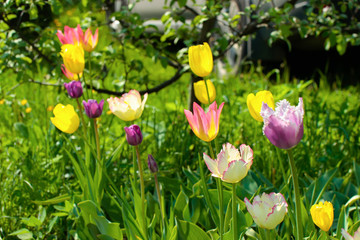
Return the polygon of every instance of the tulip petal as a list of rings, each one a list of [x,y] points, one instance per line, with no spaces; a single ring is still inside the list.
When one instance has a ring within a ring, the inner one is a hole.
[[[241,157],[240,158],[244,160],[246,163],[250,163],[248,165],[249,168],[252,165],[253,153],[252,149],[250,148],[251,147],[245,144],[241,144],[243,145],[240,145],[239,150],[240,148],[240,153]]]
[[[240,160],[234,160],[229,163],[227,168],[224,172],[223,175],[222,180],[229,183],[236,183],[243,179],[247,174],[248,170],[249,169],[245,166],[247,165],[244,161]]]
[[[184,110],[185,115],[187,119],[192,130],[197,137],[198,135],[198,124],[195,118],[195,117],[192,112],[188,110]]]
[[[344,228],[343,230],[342,228],[341,233],[345,240],[354,240],[355,235],[353,238],[348,232],[346,232]]]
[[[218,170],[217,166],[217,162],[209,157],[206,153],[203,153],[203,157],[206,164],[210,172],[212,172],[212,176],[216,177],[221,178],[221,175]]]

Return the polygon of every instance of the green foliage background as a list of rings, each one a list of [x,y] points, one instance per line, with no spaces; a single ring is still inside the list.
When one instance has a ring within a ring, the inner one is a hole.
[[[184,115],[183,110],[188,108],[188,89],[191,84],[191,77],[186,65],[186,57],[181,50],[177,56],[164,48],[170,44],[163,39],[182,41],[188,46],[197,41],[199,31],[193,31],[197,25],[186,25],[175,32],[169,30],[159,39],[151,39],[137,15],[126,12],[114,13],[115,17],[132,23],[123,36],[111,31],[107,25],[106,12],[100,9],[102,2],[70,1],[63,3],[59,1],[7,1],[1,6],[0,37],[1,65],[0,70],[1,76],[0,91],[3,102],[0,106],[0,180],[0,237],[6,239],[70,239],[81,234],[83,223],[79,216],[80,208],[94,210],[88,202],[78,206],[80,187],[70,160],[63,149],[69,146],[67,141],[50,122],[51,113],[46,109],[60,102],[64,104],[74,104],[61,86],[66,81],[61,72],[60,44],[55,34],[66,25],[99,28],[100,36],[99,44],[92,56],[92,78],[96,88],[119,92],[131,89],[145,90],[171,78],[179,68],[184,73],[179,80],[165,89],[150,95],[142,117],[138,122],[144,134],[144,141],[141,145],[142,159],[146,159],[148,154],[153,154],[159,165],[159,180],[162,185],[166,211],[180,240],[187,228],[196,233],[216,238],[214,222],[209,218],[200,188],[198,155],[208,151],[206,144],[193,136]],[[309,219],[309,210],[312,204],[321,199],[333,202],[335,210],[335,221],[331,232],[339,238],[339,228],[346,226],[353,232],[360,224],[359,201],[350,199],[359,195],[360,177],[359,153],[360,128],[359,123],[360,107],[359,86],[341,88],[341,83],[329,86],[325,75],[321,72],[319,84],[307,79],[290,79],[286,72],[282,73],[277,69],[265,74],[260,65],[243,63],[245,71],[237,75],[218,76],[215,72],[211,77],[217,89],[217,103],[225,102],[220,124],[220,133],[217,138],[218,145],[229,142],[237,146],[243,143],[250,145],[254,151],[254,163],[249,174],[239,185],[237,194],[244,216],[242,223],[243,231],[253,224],[242,202],[245,197],[250,198],[259,190],[267,192],[273,191],[286,193],[291,188],[290,171],[285,153],[273,147],[262,133],[262,125],[251,118],[246,105],[246,96],[250,93],[266,89],[272,92],[276,101],[287,98],[294,106],[302,96],[305,105],[304,138],[294,150],[304,202],[306,230],[306,235],[313,239],[323,237]],[[289,27],[276,27],[272,37],[286,40],[293,23],[304,38],[309,35],[325,37],[325,49],[335,47],[342,54],[348,44],[358,45],[358,35],[347,29],[356,29],[357,25],[352,20],[350,25],[343,25],[344,13],[358,8],[357,1],[350,1],[347,5],[339,3],[340,9],[334,7],[332,16],[312,15],[305,21],[290,21],[286,14],[291,8],[284,8],[257,15],[259,23],[268,17],[273,17],[275,25],[282,26],[285,20]],[[107,115],[108,107],[105,103],[104,112],[100,121],[100,135],[102,151],[109,162],[109,175],[131,204],[132,191],[129,176],[132,172],[132,149],[125,142],[123,127],[127,124],[112,115]],[[120,210],[112,197],[106,197],[102,209],[104,216],[112,222],[119,223],[125,235],[124,215],[119,214]],[[152,176],[147,169],[145,175],[149,216],[159,216]],[[219,37],[214,43],[214,56],[221,56],[223,50],[234,41],[246,39],[247,35]],[[208,7],[201,16],[193,21],[200,23],[220,13],[216,2],[207,1]],[[294,222],[290,213],[279,228],[279,239],[289,238],[292,232],[287,231]],[[5,21],[18,18],[17,14],[25,9],[30,18],[13,29]],[[40,11],[47,3],[51,7],[52,15],[45,23],[41,22]],[[183,21],[175,14],[167,14],[162,21]],[[80,144],[81,138],[77,133],[66,138],[75,144]],[[97,100],[109,98],[109,94],[98,91],[93,94]],[[208,178],[208,185],[216,199],[215,184],[212,178]],[[314,10],[331,2],[311,1]],[[155,238],[161,234],[155,221],[151,235]],[[229,198],[231,185],[225,184],[225,198]],[[82,154],[81,150],[70,150],[74,154]],[[20,102],[23,98],[28,100],[24,107]],[[29,114],[24,111],[27,107],[33,108]],[[108,196],[113,196],[111,189],[107,189]],[[227,72],[232,70],[228,65]],[[283,167],[285,174],[280,173]]]

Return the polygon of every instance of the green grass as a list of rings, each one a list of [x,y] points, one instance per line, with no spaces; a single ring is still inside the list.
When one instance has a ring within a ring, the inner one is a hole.
[[[360,178],[360,167],[356,160],[360,158],[359,149],[360,126],[359,121],[360,102],[358,86],[341,89],[330,89],[323,79],[319,87],[314,81],[296,81],[288,83],[273,83],[260,72],[254,70],[241,75],[218,78],[212,75],[217,91],[217,103],[225,102],[220,123],[220,132],[217,138],[218,148],[224,143],[229,142],[237,146],[243,143],[250,145],[254,151],[254,163],[248,176],[238,185],[238,199],[251,198],[260,185],[263,191],[283,192],[288,197],[286,189],[291,187],[288,178],[283,178],[280,169],[281,164],[287,176],[291,176],[285,151],[275,149],[262,133],[262,124],[257,122],[250,116],[246,104],[246,96],[251,92],[267,89],[273,93],[276,101],[286,98],[295,106],[299,97],[303,97],[305,106],[304,129],[304,136],[300,143],[294,150],[295,158],[300,178],[301,191],[307,212],[305,218],[310,216],[309,210],[327,181],[329,182],[319,198],[333,202],[335,209],[335,230],[341,207],[353,196],[359,194]],[[6,96],[4,105],[0,105],[1,130],[0,167],[1,184],[0,203],[1,203],[0,236],[5,238],[11,232],[26,227],[34,232],[42,232],[43,236],[53,219],[55,225],[46,236],[61,239],[65,236],[65,232],[72,229],[73,218],[50,215],[58,211],[51,205],[39,206],[32,201],[43,201],[65,194],[76,195],[80,190],[71,162],[62,149],[67,146],[59,131],[50,122],[51,112],[45,111],[48,106],[61,102],[75,105],[75,102],[67,97],[63,89],[32,84],[23,84]],[[193,199],[190,204],[191,214],[204,211],[207,207],[194,200],[199,197],[198,155],[208,151],[207,145],[192,134],[183,112],[187,107],[189,77],[187,73],[180,81],[160,92],[150,95],[142,117],[135,122],[140,125],[144,134],[144,140],[141,146],[142,160],[147,159],[147,154],[153,154],[159,165],[159,178],[164,190],[166,206],[172,205],[180,192],[184,191],[186,198]],[[103,153],[107,156],[125,141],[123,127],[128,124],[113,116],[105,113],[108,109],[106,102],[100,122],[100,139]],[[117,186],[129,186],[129,175],[132,171],[132,149],[124,142],[118,156],[112,160],[108,171]],[[46,219],[37,227],[27,225],[24,219],[37,215],[46,208]],[[200,216],[194,223],[206,230],[212,229],[215,225],[208,219]],[[151,175],[146,168],[145,173],[146,188],[149,194],[154,192]],[[105,208],[110,221],[120,221],[119,217],[109,209]],[[286,236],[285,226],[290,224],[291,218],[287,217],[279,232],[281,236]],[[81,140],[78,133],[68,137],[76,144],[80,144]],[[348,222],[354,222],[360,217],[350,211]],[[310,220],[306,233],[313,234],[314,226]],[[108,95],[94,94],[96,99],[107,99]],[[216,189],[214,181],[210,178],[208,187]],[[15,81],[9,80],[4,84],[8,86],[14,85]],[[26,106],[19,104],[22,99],[29,100]],[[32,107],[31,113],[25,113],[25,107]],[[181,214],[174,212],[179,219],[185,219]],[[336,174],[329,180],[330,175],[334,172],[336,168]],[[226,193],[231,188],[225,184]],[[15,77],[10,75],[8,79]]]

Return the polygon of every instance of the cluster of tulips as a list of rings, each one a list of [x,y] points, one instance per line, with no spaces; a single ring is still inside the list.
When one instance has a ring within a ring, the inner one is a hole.
[[[218,109],[215,101],[216,93],[214,85],[210,80],[202,80],[194,83],[195,96],[202,104],[210,104],[207,113],[195,102],[193,106],[193,113],[187,110],[184,111],[191,128],[195,135],[202,140],[208,142],[211,157],[204,153],[203,158],[212,176],[225,182],[233,184],[232,214],[233,220],[233,236],[235,240],[239,238],[237,231],[236,200],[235,184],[241,181],[247,174],[253,162],[253,152],[249,145],[241,144],[238,149],[229,143],[224,143],[222,149],[215,158],[211,143],[216,137],[219,131],[220,115],[225,103],[220,104]],[[303,235],[299,188],[296,169],[292,153],[292,149],[299,143],[303,136],[304,131],[303,127],[304,109],[302,97],[297,106],[291,106],[286,99],[276,102],[276,108],[272,92],[264,90],[247,96],[247,106],[252,117],[256,120],[263,123],[263,133],[273,145],[278,148],[287,150],[289,157],[291,171],[295,193],[296,239],[303,239]],[[282,193],[271,193],[254,196],[252,204],[246,197],[244,201],[247,209],[256,224],[263,229],[273,229],[282,222],[288,210],[288,205]],[[209,76],[213,68],[213,59],[211,50],[207,42],[205,44],[189,47],[189,62],[192,72],[202,78]],[[322,230],[327,232],[332,225],[334,217],[333,203],[325,201],[312,206],[310,212],[313,222]],[[360,227],[352,237],[344,228],[341,233],[346,240],[353,239],[360,239]],[[219,210],[219,234],[221,240],[223,233],[223,213]],[[220,209],[223,209],[222,202],[222,182],[218,180],[217,184],[219,196]]]
[[[100,117],[103,111],[104,99],[99,101],[88,98],[92,91],[85,98],[83,86],[87,86],[85,79],[85,57],[84,51],[88,52],[90,57],[98,42],[98,28],[93,36],[90,28],[84,33],[79,24],[75,29],[65,26],[64,33],[58,31],[57,35],[62,45],[60,53],[63,59],[62,72],[71,81],[64,84],[69,96],[76,100],[79,116],[72,105],[57,104],[53,110],[54,117],[50,121],[62,132],[72,134],[78,129],[81,121],[83,128],[83,136],[86,143],[88,138],[87,129],[89,124],[82,115],[84,110],[89,119],[94,120],[90,124],[94,130],[96,149],[95,173],[91,171],[91,163],[87,159],[83,165],[92,173],[84,174],[88,182],[101,182],[106,174],[100,150],[98,128],[96,119]],[[236,184],[246,176],[253,162],[253,151],[249,145],[243,144],[238,148],[229,143],[223,144],[221,151],[215,156],[211,141],[215,141],[219,131],[220,116],[223,109],[224,102],[218,107],[215,100],[216,92],[214,84],[209,80],[201,80],[194,84],[195,95],[200,102],[208,106],[207,112],[199,105],[193,102],[193,112],[184,109],[185,115],[194,134],[203,141],[208,142],[210,154],[203,153],[203,159],[212,176],[216,178],[217,184],[220,209],[223,209],[223,198],[222,181],[232,184],[233,188],[232,200],[233,238],[237,240],[239,236],[237,229],[237,213]],[[255,120],[263,122],[263,132],[272,144],[281,149],[286,149],[288,153],[295,194],[296,226],[296,239],[303,239],[303,234],[300,204],[300,194],[296,169],[291,151],[302,139],[304,130],[303,125],[304,109],[302,97],[297,106],[291,106],[287,100],[281,100],[275,104],[272,94],[268,91],[260,91],[255,95],[250,93],[247,98],[247,103],[250,114]],[[288,210],[288,205],[282,193],[263,193],[253,198],[252,203],[248,198],[244,199],[247,209],[259,227],[265,229],[273,229],[282,222]],[[144,94],[143,101],[138,90],[132,90],[119,98],[110,96],[107,100],[111,112],[123,121],[131,122],[141,117],[148,95]],[[193,73],[202,78],[209,76],[213,68],[213,56],[208,43],[202,45],[193,46],[189,48],[189,64]],[[143,172],[138,145],[142,143],[143,137],[139,125],[132,125],[124,128],[126,135],[127,142],[135,148],[140,178],[140,185],[144,234],[147,230]],[[333,205],[329,202],[321,202],[312,206],[310,212],[314,223],[325,232],[329,230],[333,221]],[[204,180],[204,175],[201,170],[203,181],[202,188],[214,222],[219,224],[218,231],[221,239],[223,239],[224,231],[224,215],[220,210],[217,214],[213,205]],[[87,193],[83,188],[85,198],[93,200],[100,205],[103,192],[102,187],[98,186]],[[148,155],[148,166],[155,178],[158,167],[153,157]],[[359,239],[360,233],[360,228],[352,238],[344,229],[341,234],[347,239]],[[156,184],[159,200],[161,199],[158,184],[156,178]],[[89,72],[91,89],[91,72]],[[82,105],[78,99],[83,98]],[[91,61],[89,60],[89,70]]]

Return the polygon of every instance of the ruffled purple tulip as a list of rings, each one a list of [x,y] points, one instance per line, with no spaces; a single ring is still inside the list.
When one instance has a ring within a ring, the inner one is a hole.
[[[150,153],[148,156],[148,167],[152,173],[154,173],[158,172],[158,166],[154,158]]]
[[[126,138],[128,143],[133,146],[137,146],[138,145],[142,142],[143,138],[141,130],[139,126],[137,125],[132,125],[128,127],[124,127],[125,133],[126,131]]]
[[[284,149],[289,149],[294,147],[299,143],[303,136],[303,123],[304,111],[303,102],[302,98],[299,98],[299,103],[296,107],[291,105],[287,100],[282,100],[277,102],[276,106],[275,111],[271,108],[265,103],[263,103],[261,111],[261,115],[264,120],[263,133],[269,140],[272,144],[279,148]]]
[[[82,96],[83,94],[83,89],[80,81],[72,81],[69,83],[64,83],[65,88],[66,88],[68,93],[71,98],[78,98]]]
[[[89,99],[87,103],[84,99],[83,103],[85,110],[86,113],[89,118],[95,118],[99,117],[102,113],[103,109],[104,100],[101,100],[99,104],[96,100],[90,99]]]

